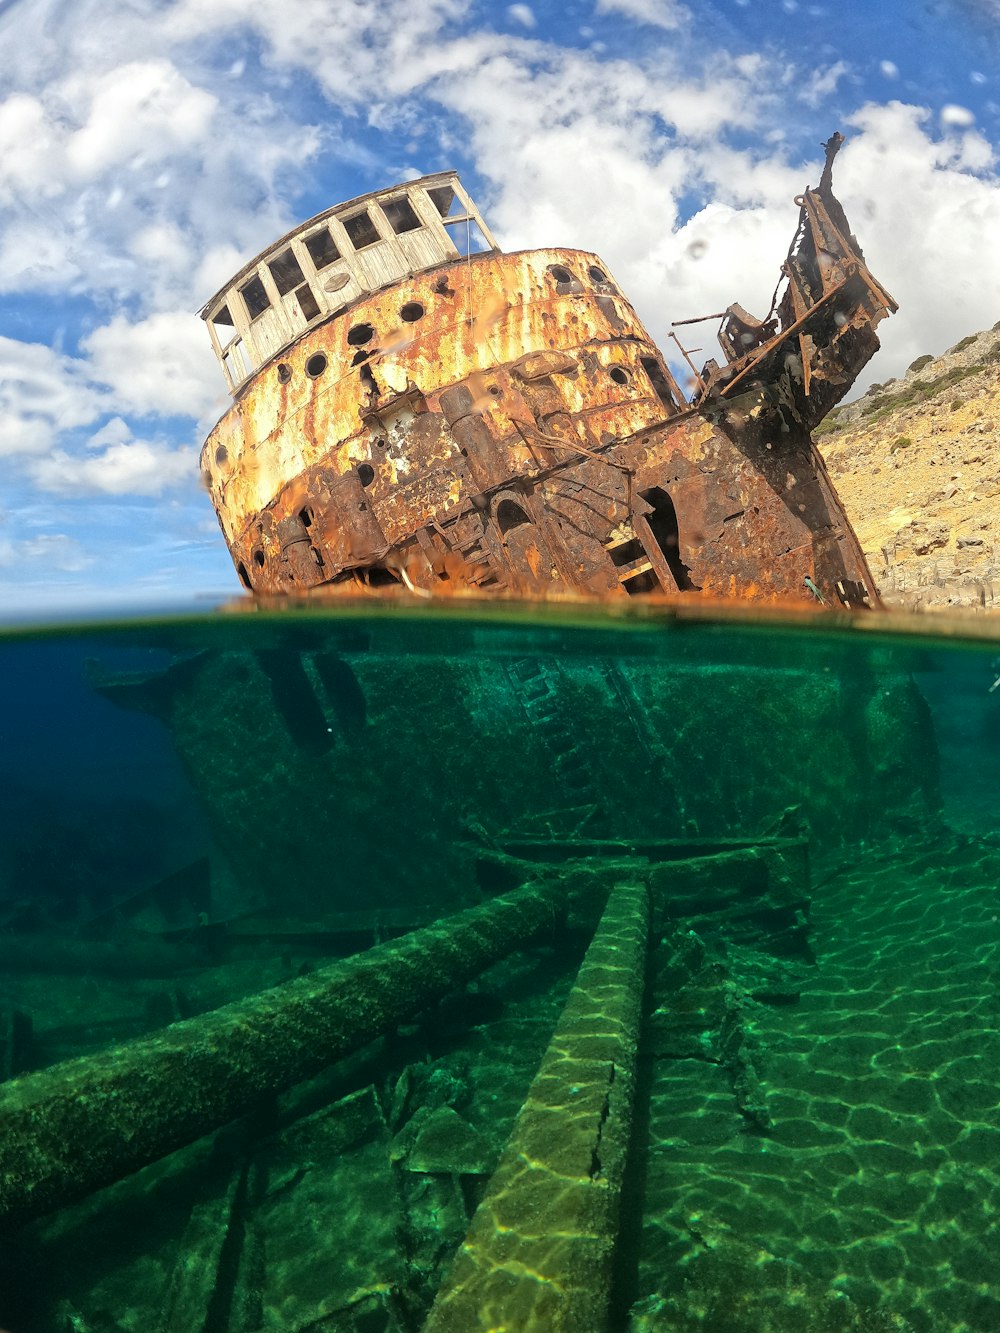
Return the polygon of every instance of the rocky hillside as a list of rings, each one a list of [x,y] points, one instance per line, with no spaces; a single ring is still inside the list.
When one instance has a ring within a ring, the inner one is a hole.
[[[901,379],[873,385],[859,400],[835,409],[817,431],[815,437],[861,542],[886,605],[911,609],[1000,608],[1000,322],[991,330],[965,338],[939,357],[918,357]]]

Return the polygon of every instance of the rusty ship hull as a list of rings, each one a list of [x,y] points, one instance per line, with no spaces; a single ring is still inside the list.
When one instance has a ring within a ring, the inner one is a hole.
[[[724,361],[691,368],[692,396],[685,397],[666,360],[598,254],[562,248],[502,254],[454,174],[444,173],[354,201],[310,221],[247,266],[203,310],[235,400],[204,444],[202,470],[241,583],[257,595],[284,595],[339,588],[497,594],[678,595],[766,600],[812,596],[833,605],[875,605],[873,577],[809,432],[848,390],[879,344],[873,329],[896,305],[869,272],[830,183],[835,136],[820,185],[799,198],[800,222],[782,270],[783,292],[763,321],[733,304],[717,318]],[[456,219],[483,240],[479,254],[455,244]],[[228,348],[217,337],[221,326],[234,333]]]

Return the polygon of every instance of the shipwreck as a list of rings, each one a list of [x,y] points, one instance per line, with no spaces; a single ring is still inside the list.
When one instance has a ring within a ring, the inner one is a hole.
[[[67,794],[39,820],[37,840],[9,827],[0,865],[0,1322],[41,1332],[153,1329],[156,1333],[683,1333],[684,1329],[859,1332],[932,1325],[943,1289],[925,1218],[963,1255],[969,1194],[942,1189],[928,1154],[993,1188],[993,1088],[955,1041],[990,1041],[991,846],[943,830],[935,718],[911,672],[912,650],[870,633],[873,617],[837,617],[828,631],[789,632],[797,617],[710,606],[707,616],[669,608],[623,622],[605,607],[345,603],[318,612],[167,620],[92,633],[78,662],[100,703],[84,766],[74,770],[72,727],[22,728],[31,744],[53,748],[47,763]],[[618,598],[735,596],[751,602],[808,595],[836,605],[874,605],[870,572],[809,434],[878,347],[875,327],[895,308],[870,273],[830,187],[838,136],[817,188],[801,197],[782,285],[763,321],[733,305],[718,318],[723,360],[691,368],[685,393],[597,254],[561,249],[505,255],[451,172],[342,204],[297,229],[248,265],[203,310],[235,403],[212,432],[202,458],[212,496],[241,581],[256,594],[465,590],[486,599],[554,591]],[[103,804],[78,797],[127,752],[170,801],[129,834],[162,829],[171,859],[155,873],[112,858],[116,827],[138,817],[117,794]],[[986,1311],[976,1232],[948,1297]],[[62,680],[75,707],[65,642],[45,635],[35,660],[39,681]],[[148,716],[116,734],[105,701]]]
[[[879,345],[874,328],[897,305],[869,271],[832,186],[832,163],[843,137],[832,136],[819,185],[798,197],[799,219],[770,311],[759,320],[735,303],[715,317],[724,358],[691,369],[688,397],[603,260],[597,254],[559,247],[504,254],[454,171],[442,172],[339,204],[302,224],[245,265],[201,310],[234,402],[212,431],[201,454],[203,474],[241,583],[256,594],[281,595],[335,587],[544,595],[549,590],[608,596],[695,595],[761,600],[812,595],[832,605],[872,605],[877,597],[870,570],[809,432],[846,393]]]

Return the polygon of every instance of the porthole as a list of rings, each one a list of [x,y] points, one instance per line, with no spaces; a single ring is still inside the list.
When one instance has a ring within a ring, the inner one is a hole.
[[[348,331],[347,338],[348,344],[355,346],[361,346],[369,342],[374,336],[374,330],[373,326],[367,323],[361,323],[354,326]]]
[[[328,363],[325,353],[316,353],[307,360],[305,364],[305,369],[308,376],[312,378],[316,378],[324,372]]]
[[[215,452],[215,461],[218,466],[224,466],[228,461],[228,451],[225,445],[219,445]]]
[[[363,463],[358,466],[357,472],[359,479],[363,487],[369,486],[373,481],[375,477],[375,471],[371,464],[367,463]]]
[[[259,568],[263,568],[265,564],[265,557],[263,551],[257,548],[253,553],[253,561]]]
[[[558,264],[554,264],[549,266],[548,270],[557,283],[570,283],[574,282],[574,275],[567,267]]]
[[[628,373],[620,366],[615,365],[610,367],[608,372],[611,379],[616,383],[620,385],[626,385],[629,381]]]
[[[277,376],[280,383],[285,384],[289,382],[292,376],[292,372],[290,366],[286,363],[279,363],[277,367]]]
[[[597,266],[592,265],[588,267],[588,273],[592,281],[596,283],[606,283],[608,279],[607,275]]]
[[[416,322],[422,318],[425,312],[424,306],[417,302],[409,302],[404,304],[400,311],[400,316],[404,322],[412,323]]]

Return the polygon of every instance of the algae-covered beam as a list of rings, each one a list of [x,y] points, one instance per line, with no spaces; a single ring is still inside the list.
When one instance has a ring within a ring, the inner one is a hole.
[[[125,1176],[240,1115],[264,1095],[284,1089],[359,1048],[552,927],[568,893],[566,884],[528,886],[304,977],[137,1040],[15,1080],[0,1089],[0,1222],[20,1221],[69,1202]]]
[[[645,884],[623,883],[615,887],[552,1039],[491,1182],[424,1327],[424,1333],[480,1333],[504,1328],[524,1333],[597,1333],[606,1328],[620,1195],[630,1129],[649,919],[649,896]]]

